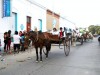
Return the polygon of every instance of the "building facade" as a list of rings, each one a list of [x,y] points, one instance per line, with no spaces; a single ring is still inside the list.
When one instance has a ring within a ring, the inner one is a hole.
[[[0,0],[0,26],[1,24],[0,31],[0,38],[2,46],[3,48],[3,33],[9,30],[13,31],[12,32],[12,36],[13,35],[15,30],[19,31],[23,31],[25,30],[27,31],[34,30],[34,28],[38,28],[37,29],[42,31],[44,32],[48,30],[52,30],[54,27],[57,28],[58,31],[59,27],[65,27],[69,26],[67,27],[73,26],[72,24],[67,22],[67,21],[60,17],[60,15],[40,5],[36,3],[32,2],[30,1],[32,0]],[[5,3],[6,2],[8,3]]]
[[[0,0],[0,22],[1,27],[0,28],[0,37],[2,45],[3,47],[3,39],[4,41],[3,37],[3,33],[9,31],[7,30],[11,30],[13,35],[14,33],[15,30],[19,31],[23,31],[25,30],[27,31],[34,30],[35,27],[37,27],[37,29],[42,31],[46,31],[46,10],[36,5],[35,5],[27,0],[4,0]],[[9,13],[10,11],[10,16],[3,16],[4,12],[3,7],[4,9],[4,6],[3,1],[10,1],[10,8]]]
[[[46,29],[49,30],[53,30],[51,29],[56,28],[58,31],[59,27],[59,22],[60,16],[52,11],[48,9],[47,8],[46,19]]]

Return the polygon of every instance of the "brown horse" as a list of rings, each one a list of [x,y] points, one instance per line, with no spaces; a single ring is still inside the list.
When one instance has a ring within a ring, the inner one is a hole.
[[[40,61],[42,61],[42,52],[44,45],[46,48],[46,59],[48,56],[48,52],[49,52],[51,48],[51,44],[49,39],[49,35],[48,37],[47,33],[44,33],[40,31],[32,31],[28,32],[28,38],[32,40],[32,44],[35,48],[36,52],[36,61],[37,63],[39,59],[38,54],[38,48],[40,48]]]

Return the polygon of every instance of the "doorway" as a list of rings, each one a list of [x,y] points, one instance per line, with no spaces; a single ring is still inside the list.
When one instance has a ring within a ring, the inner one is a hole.
[[[12,27],[11,30],[13,35],[16,30],[17,32],[17,23],[18,19],[17,21],[18,17],[18,14],[14,12],[12,12]]]
[[[42,19],[38,19],[39,23],[39,30],[42,31]]]
[[[31,17],[29,16],[27,16],[27,24],[26,28],[27,32],[31,30]]]

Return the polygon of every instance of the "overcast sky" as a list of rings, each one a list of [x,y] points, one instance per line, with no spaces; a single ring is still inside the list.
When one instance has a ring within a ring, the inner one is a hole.
[[[73,22],[74,22],[77,27],[88,27],[90,25],[95,25],[100,24],[100,0],[33,0],[48,8],[56,12],[62,14],[60,15],[64,16],[69,20]]]

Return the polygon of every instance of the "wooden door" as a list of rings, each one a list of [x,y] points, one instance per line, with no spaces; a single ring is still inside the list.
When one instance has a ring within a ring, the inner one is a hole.
[[[29,16],[27,16],[27,29],[25,30],[30,31],[31,29],[31,17]]]

